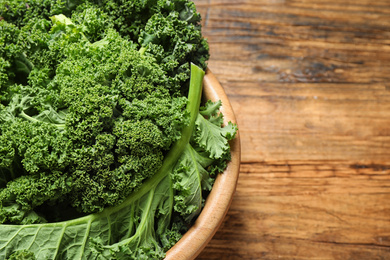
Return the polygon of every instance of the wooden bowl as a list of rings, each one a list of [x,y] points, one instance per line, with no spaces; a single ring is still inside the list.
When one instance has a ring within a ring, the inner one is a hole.
[[[241,155],[240,150],[240,140],[237,132],[236,138],[230,142],[231,150],[231,159],[225,171],[219,174],[209,195],[206,200],[205,206],[193,225],[183,236],[167,253],[165,259],[172,260],[192,259],[196,258],[212,238],[220,226],[229,208],[235,191],[239,173]],[[236,123],[235,116],[230,103],[223,88],[209,69],[207,68],[203,83],[203,96],[205,100],[209,99],[213,101],[221,100],[222,104],[221,111],[224,116],[224,123],[231,122]]]

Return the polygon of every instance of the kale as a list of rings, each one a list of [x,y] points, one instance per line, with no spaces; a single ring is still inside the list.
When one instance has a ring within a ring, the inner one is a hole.
[[[200,18],[193,3],[186,0],[164,1],[85,0],[53,1],[39,0],[17,1],[7,0],[0,3],[0,255],[2,259],[24,257],[28,259],[88,259],[92,258],[117,259],[163,258],[167,250],[174,245],[200,212],[204,201],[204,193],[212,188],[215,174],[223,170],[231,156],[228,141],[233,139],[237,128],[231,123],[222,128],[221,102],[208,102],[200,108],[202,81],[209,55],[207,42],[201,35]]]

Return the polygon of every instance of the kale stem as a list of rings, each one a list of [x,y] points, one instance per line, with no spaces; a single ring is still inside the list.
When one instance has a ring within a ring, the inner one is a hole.
[[[138,52],[142,55],[140,56],[144,55],[145,51],[146,53],[147,47],[141,47]]]
[[[23,111],[22,110],[19,114],[19,116],[25,119],[34,123],[38,122],[42,122],[44,121],[41,121],[28,115]],[[65,128],[65,124],[55,124],[47,122],[44,123],[46,123],[50,124],[56,127],[61,130],[63,130]]]
[[[29,70],[24,72],[28,73],[26,74],[28,75],[34,67],[34,66],[29,59],[28,60],[25,53],[20,53],[22,54],[19,54],[18,58],[20,63],[24,65],[25,66],[25,70]]]

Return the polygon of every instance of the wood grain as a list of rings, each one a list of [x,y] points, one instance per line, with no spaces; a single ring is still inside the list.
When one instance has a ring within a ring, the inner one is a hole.
[[[222,226],[198,259],[390,259],[390,59],[390,1],[314,0],[299,1],[291,0],[195,0],[196,4],[203,17],[203,32],[210,44],[210,68],[224,87],[235,112],[240,131],[242,154],[241,170],[236,193],[231,207]]]

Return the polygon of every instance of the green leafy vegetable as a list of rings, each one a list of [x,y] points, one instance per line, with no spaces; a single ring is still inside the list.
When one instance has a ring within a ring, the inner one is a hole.
[[[201,35],[200,18],[193,3],[187,0],[164,1],[86,0],[55,1],[33,0],[25,1],[7,0],[0,3],[0,255],[2,259],[162,259],[167,250],[175,244],[200,212],[206,195],[212,187],[215,175],[223,170],[230,157],[229,140],[233,139],[237,128],[230,123],[222,128],[221,102],[208,102],[200,108],[202,81],[208,57],[207,41]]]

